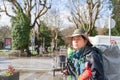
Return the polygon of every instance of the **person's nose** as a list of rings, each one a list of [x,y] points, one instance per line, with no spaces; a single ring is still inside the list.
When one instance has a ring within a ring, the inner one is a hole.
[[[74,39],[74,43],[77,43],[78,42],[77,38],[75,41]]]

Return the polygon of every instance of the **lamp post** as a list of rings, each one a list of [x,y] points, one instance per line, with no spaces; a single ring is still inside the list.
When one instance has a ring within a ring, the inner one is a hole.
[[[32,45],[31,44],[32,48],[32,52],[34,50],[35,44],[35,30],[33,29],[32,37],[31,39],[31,43]]]
[[[111,22],[111,16],[109,11],[109,14],[108,22],[109,34],[109,43],[111,44],[110,40],[111,42],[111,24],[110,26]]]
[[[111,45],[111,27],[112,29],[115,25],[115,20],[111,18],[112,16],[113,18],[114,14],[111,15],[109,11],[108,25],[109,31],[109,42]]]

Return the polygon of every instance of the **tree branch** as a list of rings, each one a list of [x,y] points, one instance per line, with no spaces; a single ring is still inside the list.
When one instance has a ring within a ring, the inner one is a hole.
[[[21,6],[17,1],[18,0],[15,0],[10,2],[16,7],[17,10],[19,8],[22,13],[23,11],[23,10]]]
[[[27,12],[27,2],[24,0],[23,0],[24,4],[24,10],[26,14]]]
[[[40,0],[39,0],[39,4],[42,6],[41,10],[39,10],[38,14],[36,16],[36,18],[35,18],[32,26],[34,26],[37,21],[37,19],[48,11],[49,8],[50,10],[51,6],[51,4],[48,8],[47,5],[46,0],[45,0],[43,4]]]
[[[32,10],[36,5],[36,0],[34,0],[34,2],[33,7],[32,5],[30,10]]]
[[[12,15],[11,15],[7,12],[7,8],[4,1],[3,0],[4,10],[2,9],[1,8],[0,12],[5,12],[7,16],[12,17],[14,16]]]
[[[78,21],[82,24],[79,25],[83,25],[82,26],[85,31],[85,23],[83,19],[83,15],[80,14],[81,11],[79,7],[77,12],[79,13],[77,13],[78,17]]]

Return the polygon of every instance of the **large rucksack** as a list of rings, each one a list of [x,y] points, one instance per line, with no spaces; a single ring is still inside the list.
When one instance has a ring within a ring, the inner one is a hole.
[[[98,45],[95,47],[99,48],[102,53],[103,60],[104,64],[104,68],[105,74],[108,80],[120,80],[120,50],[118,46],[116,45]]]

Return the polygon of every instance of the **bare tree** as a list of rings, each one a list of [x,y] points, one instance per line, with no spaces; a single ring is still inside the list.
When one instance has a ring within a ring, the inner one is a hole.
[[[82,2],[81,4],[81,0],[71,0],[72,7],[71,8],[71,13],[72,17],[70,18],[71,17],[67,18],[70,19],[68,20],[74,23],[76,28],[81,28],[82,26],[82,30],[83,29],[88,33],[86,34],[90,34],[92,31],[94,27],[95,22],[98,17],[98,15],[99,15],[102,8],[103,8],[103,4],[105,0],[86,0],[83,6]]]
[[[3,0],[3,3],[4,9],[2,8],[0,8],[0,12],[5,12],[7,16],[8,14],[9,17],[13,17],[15,15],[12,15],[9,13],[8,8],[7,2],[9,2],[11,4],[13,13],[16,14],[18,7],[19,5],[21,12],[23,12],[28,18],[29,16],[29,18],[31,21],[30,27],[33,28],[35,25],[36,23],[39,27],[39,21],[38,21],[41,16],[45,14],[48,10],[49,9],[51,8],[51,3],[47,1],[49,0],[20,0],[22,1],[16,0]],[[31,17],[34,16],[34,18]],[[33,19],[35,20],[32,20]]]
[[[40,35],[39,37],[40,33],[40,17],[44,15],[51,7],[51,4],[52,0],[2,0],[3,2],[3,6],[4,8],[1,7],[0,9],[0,13],[1,12],[7,13],[5,14],[10,17],[15,17],[15,13],[16,15],[19,9],[21,13],[23,13],[29,18],[30,22],[29,26],[27,27],[34,28],[36,26],[38,26],[37,36],[36,34],[37,38],[38,42],[39,41],[38,45],[41,45],[39,44],[40,42]],[[10,6],[11,4],[11,9],[13,13],[12,15],[9,11],[10,9],[10,8],[9,4]]]
[[[57,43],[58,37],[60,34],[60,30],[62,27],[63,29],[62,24],[63,23],[60,17],[59,8],[58,10],[54,9],[56,10],[53,9],[53,10],[49,12],[45,15],[44,16],[43,18],[45,19],[43,19],[46,24],[50,27],[52,32],[52,37],[51,35],[52,39],[52,46],[53,50],[57,47]]]

